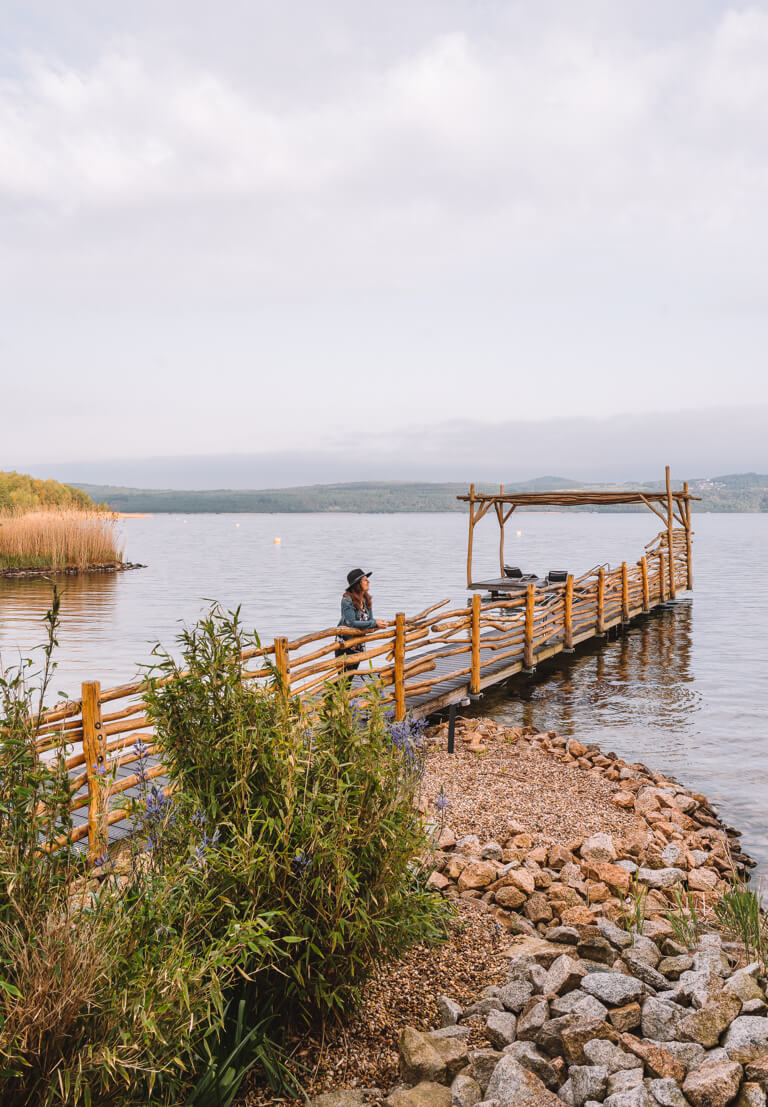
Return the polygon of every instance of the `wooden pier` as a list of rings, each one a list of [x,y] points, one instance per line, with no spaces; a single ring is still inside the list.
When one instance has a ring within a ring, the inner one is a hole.
[[[476,695],[522,672],[532,672],[540,662],[625,624],[692,588],[691,501],[687,486],[673,492],[668,469],[665,492],[559,492],[476,494],[472,485],[468,495],[459,498],[469,504],[467,584],[473,595],[467,605],[451,608],[447,599],[411,616],[400,612],[388,626],[362,635],[333,626],[292,640],[278,636],[271,645],[242,653],[243,677],[256,685],[279,677],[287,694],[308,701],[344,672],[345,657],[335,657],[340,633],[346,633],[347,644],[363,646],[353,659],[360,664],[351,679],[352,695],[364,701],[373,679],[398,721],[408,713],[423,718]],[[74,779],[72,841],[85,843],[92,857],[101,856],[109,840],[127,834],[126,812],[114,802],[136,794],[145,781],[165,784],[165,769],[155,754],[152,726],[142,697],[148,686],[143,681],[105,690],[93,680],[83,684],[81,698],[45,713],[38,732],[38,749],[41,755],[66,741],[68,767]],[[644,503],[665,525],[634,563],[612,569],[600,567],[582,576],[546,584],[506,576],[504,558],[504,527],[515,508],[525,506],[581,507]],[[474,582],[472,570],[474,531],[480,520],[492,511],[499,522],[499,578]],[[142,753],[142,780],[137,772],[140,741],[149,754]]]

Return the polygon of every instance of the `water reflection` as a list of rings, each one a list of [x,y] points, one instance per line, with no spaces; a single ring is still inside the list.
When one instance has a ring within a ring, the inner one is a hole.
[[[694,719],[701,706],[701,694],[696,690],[691,665],[693,607],[682,603],[652,614],[599,646],[593,645],[570,656],[562,654],[540,668],[535,677],[523,677],[505,690],[489,695],[477,709],[507,723],[555,730],[584,740],[605,742],[605,734],[618,730],[635,733],[645,727],[671,732],[672,748],[684,749],[694,733]]]

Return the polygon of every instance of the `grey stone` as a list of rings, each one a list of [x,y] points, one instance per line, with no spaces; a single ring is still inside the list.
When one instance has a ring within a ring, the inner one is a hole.
[[[629,949],[622,954],[622,960],[631,974],[645,983],[656,991],[666,990],[669,986],[666,978],[643,959],[637,955],[636,951]]]
[[[550,1002],[550,1012],[553,1017],[574,1013],[586,1018],[606,1018],[608,1014],[608,1008],[593,996],[588,994],[581,989],[577,989],[563,996],[557,997]]]
[[[654,1103],[643,1084],[638,1085],[625,1091],[621,1091],[614,1093],[603,1100],[603,1107],[655,1107]]]
[[[489,1048],[469,1051],[469,1061],[470,1073],[480,1086],[484,1094],[488,1084],[495,1068],[503,1055],[498,1051]]]
[[[607,1093],[609,1096],[621,1091],[626,1091],[643,1084],[643,1068],[642,1061],[638,1068],[626,1069],[621,1069],[609,1076],[607,1087]]]
[[[682,973],[673,990],[678,999],[690,1003],[697,1008],[701,1008],[706,1004],[713,986],[712,977],[709,971],[698,971],[690,970]]]
[[[617,853],[612,837],[605,833],[597,833],[588,837],[583,841],[579,851],[582,859],[592,863],[607,862],[612,863],[616,861]]]
[[[324,1093],[316,1097],[312,1101],[312,1107],[364,1107],[366,1102],[363,1092],[358,1089],[350,1089],[346,1090],[340,1090]]]
[[[500,990],[500,987],[495,985],[491,985],[481,989],[480,998],[498,998]]]
[[[531,998],[533,994],[533,986],[529,981],[518,979],[509,982],[500,989],[499,998],[504,1008],[515,1013],[519,1013]]]
[[[557,1094],[560,1099],[570,1107],[573,1107],[574,1102],[573,1097],[572,1083],[569,1077],[560,1088]]]
[[[728,977],[731,972],[730,962],[722,947],[722,938],[716,934],[704,934],[699,940],[698,948],[694,954],[694,971],[708,971],[720,977]]]
[[[462,1017],[465,1020],[478,1015],[485,1016],[489,1014],[493,1011],[502,1011],[505,1009],[502,1000],[497,997],[488,997],[477,1001],[473,1004],[464,1010]]]
[[[512,1056],[525,1068],[536,1074],[549,1089],[556,1089],[559,1082],[557,1072],[548,1059],[538,1049],[531,1041],[518,1041],[506,1047],[503,1052]]]
[[[674,867],[683,859],[683,850],[678,844],[671,842],[661,852],[662,859],[667,866]]]
[[[648,1080],[645,1086],[656,1103],[663,1107],[689,1107],[688,1102],[675,1080],[657,1078]]]
[[[597,925],[602,935],[618,950],[622,950],[631,946],[633,939],[631,934],[605,919],[599,918],[597,921]]]
[[[535,958],[529,953],[524,952],[517,955],[510,959],[507,970],[507,980],[512,981],[519,980],[526,981],[530,980],[530,975],[532,968],[538,964]]]
[[[650,997],[645,1000],[642,1009],[642,1018],[641,1025],[643,1037],[666,1043],[678,1039],[680,1028],[686,1017],[686,1011],[676,1004]]]
[[[584,1045],[583,1052],[590,1064],[605,1067],[609,1075],[621,1070],[638,1069],[642,1070],[643,1062],[640,1058],[624,1050],[607,1040],[603,1039],[594,1039]]]
[[[529,979],[533,985],[535,993],[540,993],[544,992],[547,978],[547,971],[541,964],[534,964],[530,970]]]
[[[502,861],[502,847],[498,842],[491,840],[482,847],[481,854],[481,858],[485,860]]]
[[[537,997],[531,1000],[519,1017],[517,1023],[517,1039],[530,1040],[535,1038],[537,1032],[550,1017],[549,1005],[545,997]]]
[[[632,875],[639,871],[637,863],[629,859],[621,859],[616,862],[617,865],[623,868]]]
[[[545,992],[558,994],[570,992],[579,987],[580,983],[586,972],[580,962],[567,954],[563,954],[555,960],[548,970],[546,985],[542,990]]]
[[[716,1047],[706,1051],[705,1059],[703,1063],[706,1064],[712,1062],[720,1062],[730,1060],[726,1050],[722,1047]]]
[[[437,1006],[441,1024],[443,1027],[455,1025],[462,1016],[462,1009],[460,1005],[445,995],[438,996]]]
[[[574,1107],[584,1107],[586,1100],[602,1100],[605,1094],[609,1072],[604,1066],[594,1065],[587,1065],[583,1066],[572,1065],[569,1072],[572,1088]]]
[[[523,1067],[512,1055],[505,1055],[499,1062],[494,1071],[486,1091],[487,1098],[496,1099],[502,1107],[533,1107],[538,1097],[547,1103],[547,1097],[551,1096],[537,1076]]]
[[[593,973],[586,976],[582,981],[581,988],[604,1003],[614,1006],[618,1006],[640,998],[645,992],[645,985],[640,981],[632,977],[617,973]]]
[[[479,1084],[467,1073],[461,1072],[455,1078],[450,1088],[452,1107],[475,1107],[480,1103],[483,1094]]]
[[[768,1011],[768,1005],[765,1000],[754,998],[743,1002],[741,1014],[760,1015],[765,1015]]]
[[[451,1107],[451,1092],[446,1086],[433,1082],[421,1082],[414,1087],[394,1090],[383,1102],[383,1107]]]
[[[631,948],[635,959],[640,960],[654,968],[658,965],[662,955],[658,946],[654,940],[644,935],[633,935],[632,947]]]
[[[685,872],[679,868],[670,867],[656,870],[645,868],[638,869],[638,880],[649,887],[658,890],[674,887],[675,885],[683,883],[685,879]]]
[[[768,1018],[759,1016],[741,1015],[732,1022],[726,1033],[722,1043],[731,1059],[743,1063],[753,1060],[762,1054],[768,1052]]]
[[[768,1099],[764,1090],[759,1084],[751,1082],[744,1082],[741,1087],[739,1097],[736,1103],[735,1107],[766,1107]]]
[[[410,1084],[416,1084],[421,1081],[430,1081],[441,1082],[446,1077],[447,1067],[437,1042],[430,1041],[427,1035],[407,1025],[401,1032],[399,1038],[400,1067],[403,1079]]]
[[[579,932],[576,928],[563,925],[549,928],[545,935],[546,940],[556,943],[564,944],[575,945],[579,942],[580,938]]]
[[[759,967],[758,962],[754,963],[732,974],[726,981],[724,985],[724,990],[731,994],[736,995],[745,1003],[755,999],[765,1001],[765,993],[758,983],[757,978]]]
[[[517,1020],[514,1014],[506,1011],[500,1012],[496,1011],[489,1014],[486,1024],[485,1036],[494,1048],[501,1050],[506,1046],[514,1042],[516,1036]]]
[[[468,1039],[470,1034],[470,1028],[466,1026],[454,1025],[451,1025],[430,1031],[426,1035],[430,1039],[459,1038]]]
[[[479,856],[481,848],[481,844],[477,835],[466,835],[457,841],[454,848],[456,853],[461,853],[468,857],[475,856]]]
[[[688,954],[683,954],[663,957],[657,966],[657,971],[672,980],[677,980],[683,972],[690,971],[693,967],[693,957]]]

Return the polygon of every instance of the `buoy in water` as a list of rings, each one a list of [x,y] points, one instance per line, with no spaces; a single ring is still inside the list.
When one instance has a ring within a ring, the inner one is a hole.
[[[275,544],[281,544],[281,538],[279,537],[274,537],[273,542]]]

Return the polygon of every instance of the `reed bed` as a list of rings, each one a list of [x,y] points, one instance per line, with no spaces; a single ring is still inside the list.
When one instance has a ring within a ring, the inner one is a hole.
[[[114,519],[105,515],[73,509],[35,511],[21,514],[0,516],[0,569],[21,568],[45,568],[60,569],[68,567],[84,568],[122,561],[123,552],[116,539]]]

